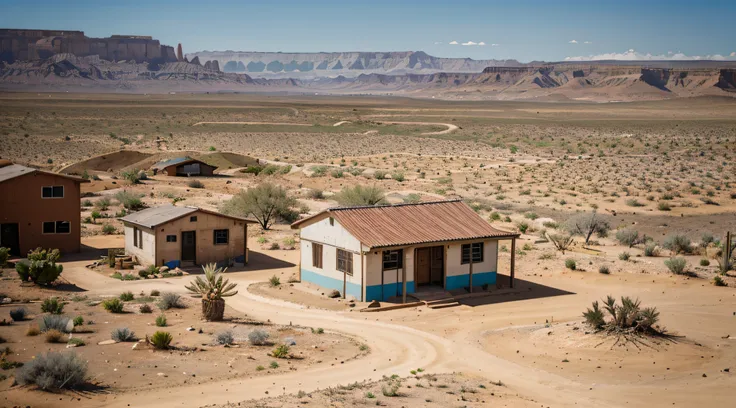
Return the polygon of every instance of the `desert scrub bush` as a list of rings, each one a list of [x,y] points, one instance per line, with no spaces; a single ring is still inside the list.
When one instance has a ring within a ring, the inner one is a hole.
[[[102,231],[103,235],[113,235],[117,233],[117,230],[113,225],[109,224],[104,224],[102,228]]]
[[[150,292],[150,296],[155,297],[161,296],[160,295],[160,291],[158,290],[151,290]]]
[[[94,203],[94,207],[100,211],[107,211],[111,205],[111,201],[109,197],[103,197],[99,199]]]
[[[405,181],[405,175],[403,171],[396,171],[391,174],[391,178],[396,181],[398,182],[402,182]]]
[[[288,358],[290,349],[288,345],[284,344],[280,344],[272,351],[271,355],[276,358]]]
[[[713,279],[713,284],[716,286],[723,287],[728,286],[721,276],[715,276]]]
[[[85,382],[87,378],[87,363],[76,355],[76,353],[68,353],[50,352],[46,354],[40,354],[24,365],[16,371],[15,380],[21,385],[34,385],[43,390],[48,391],[67,388],[68,389],[77,387]]]
[[[599,273],[604,274],[610,274],[610,268],[606,265],[601,265],[599,268]]]
[[[399,396],[398,390],[399,390],[401,383],[398,378],[389,378],[381,387],[382,394],[386,397],[395,397]]]
[[[161,350],[165,350],[169,348],[172,341],[173,337],[169,332],[157,331],[151,337],[149,341],[155,348]]]
[[[70,332],[73,328],[73,323],[69,317],[61,315],[44,315],[39,322],[39,328],[40,332],[45,332],[49,330],[57,330],[66,333]]]
[[[4,247],[0,247],[0,268],[2,268],[6,266],[10,255],[9,248]]]
[[[310,189],[307,193],[307,197],[314,200],[319,200],[324,199],[324,194],[323,190],[317,189]]]
[[[663,243],[663,247],[671,251],[676,255],[683,253],[689,253],[691,250],[691,241],[688,237],[683,235],[675,234],[667,237]]]
[[[129,192],[124,190],[116,193],[115,198],[126,210],[135,211],[142,209],[144,206],[140,195]]]
[[[234,343],[234,336],[232,331],[230,330],[225,330],[220,332],[215,335],[215,340],[217,344],[224,345],[230,345]]]
[[[638,231],[631,229],[627,229],[618,230],[616,234],[616,239],[620,244],[625,245],[630,248],[638,244],[645,242],[647,238],[645,235],[640,235]]]
[[[271,287],[275,287],[280,286],[280,279],[278,276],[274,275],[269,279],[269,283]]]
[[[573,236],[569,234],[547,234],[547,239],[554,245],[557,250],[561,251],[564,256],[565,251],[569,249],[572,244],[574,240]]]
[[[700,266],[706,267],[710,265],[710,261],[707,259],[701,259],[699,263],[700,263]]]
[[[671,272],[678,275],[683,274],[686,270],[687,263],[685,259],[681,257],[672,257],[672,258],[665,260],[664,263]]]
[[[657,206],[658,210],[663,211],[671,211],[671,207],[669,203],[662,201],[660,202],[659,202]]]
[[[278,362],[274,361],[272,361],[269,366],[270,366],[271,369],[277,369],[279,366]]]
[[[26,331],[26,336],[38,336],[41,332],[39,328],[32,326],[28,326],[27,330]]]
[[[142,172],[136,169],[135,170],[127,171],[120,173],[120,177],[125,180],[132,184],[136,184],[140,183],[141,180],[141,176],[140,178]]]
[[[597,330],[601,329],[605,324],[605,316],[603,310],[601,310],[598,301],[594,301],[592,304],[592,308],[588,308],[586,312],[583,313],[583,317],[585,318],[585,322],[592,327]]]
[[[84,320],[83,316],[76,316],[73,320],[73,325],[74,327],[81,326],[84,324]]]
[[[158,303],[159,308],[162,310],[168,310],[174,308],[183,308],[183,303],[181,302],[180,295],[170,292],[163,292],[160,296]]]
[[[58,249],[49,250],[45,250],[41,248],[37,248],[28,254],[28,260],[19,262],[15,265],[16,271],[21,279],[26,282],[30,281],[39,285],[48,285],[52,283],[59,277],[63,270],[63,266],[56,264],[61,255]]]
[[[23,307],[18,307],[20,308],[11,309],[9,313],[10,316],[12,320],[18,322],[18,321],[22,321],[26,319],[28,315],[28,313],[27,309]]]
[[[640,202],[636,199],[628,199],[630,200],[626,200],[626,205],[633,207],[642,207],[646,205]]]
[[[157,327],[166,327],[167,325],[167,320],[165,315],[162,314],[156,317],[155,323]]]
[[[58,314],[62,314],[64,309],[65,303],[56,298],[57,297],[52,297],[44,300],[41,305],[41,311],[45,313]]]
[[[657,256],[658,251],[657,250],[657,246],[655,243],[651,243],[647,245],[646,245],[644,249],[644,255],[648,257],[652,257]]]
[[[598,237],[603,238],[607,236],[611,226],[594,212],[588,213],[583,213],[572,216],[564,223],[564,229],[572,235],[579,235],[584,237],[586,246],[588,244],[593,234],[597,234]]]
[[[335,169],[331,171],[330,175],[334,178],[343,178],[344,176],[344,171],[341,169]]]
[[[152,307],[148,304],[147,303],[140,306],[139,311],[140,313],[149,314],[153,312],[153,311]]]
[[[61,342],[64,335],[61,331],[55,329],[51,329],[44,332],[45,341],[48,343],[57,343]]]
[[[111,339],[117,342],[130,342],[136,340],[135,333],[126,327],[118,328],[111,331]]]
[[[314,334],[324,334],[324,329],[322,328],[318,328],[316,329],[312,328],[311,331]]]
[[[201,181],[194,179],[196,180],[190,180],[187,184],[188,187],[191,188],[197,189],[201,189],[205,188],[205,186]]]
[[[377,180],[384,180],[386,177],[387,173],[384,171],[380,170],[376,170],[374,173],[374,178]]]
[[[253,345],[266,345],[270,336],[269,333],[264,330],[260,329],[255,329],[248,334],[248,338],[249,342]]]
[[[597,301],[592,304],[593,308],[588,308],[583,315],[587,323],[597,330],[604,330],[610,333],[624,334],[629,333],[662,334],[664,330],[659,329],[655,326],[659,319],[659,313],[655,307],[641,308],[639,299],[633,300],[629,297],[621,297],[621,304],[617,304],[616,299],[609,295],[603,302],[603,309],[600,308]],[[607,323],[605,320],[605,315],[606,311],[611,318]]]
[[[631,255],[627,252],[623,252],[619,254],[618,258],[623,261],[627,261],[629,260]]]
[[[518,229],[521,233],[526,233],[526,232],[529,228],[529,224],[525,221],[520,221],[522,222],[518,222],[516,225]]]
[[[489,216],[489,220],[494,221],[498,221],[502,218],[501,217],[500,213],[493,211]]]
[[[286,249],[295,249],[296,245],[296,241],[294,237],[285,237],[283,241],[283,248]]]
[[[569,258],[565,260],[565,267],[568,269],[572,270],[576,270],[576,262],[574,259],[570,258]]]
[[[116,298],[111,298],[103,301],[102,304],[103,308],[109,312],[114,313],[122,313],[124,304],[120,299]]]
[[[341,206],[373,206],[385,204],[387,203],[384,190],[376,186],[369,186],[355,185],[357,186],[350,187],[346,186],[333,197]]]
[[[84,346],[86,344],[83,339],[72,337],[67,342],[68,345],[78,347]]]
[[[134,294],[130,291],[126,291],[128,292],[124,292],[119,295],[119,299],[123,301],[130,301],[134,300]]]

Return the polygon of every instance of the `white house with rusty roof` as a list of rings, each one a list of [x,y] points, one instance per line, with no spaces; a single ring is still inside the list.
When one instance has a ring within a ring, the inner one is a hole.
[[[406,301],[406,295],[426,287],[442,288],[446,291],[487,285],[496,287],[499,240],[511,240],[513,254],[517,234],[496,229],[460,200],[363,207],[345,207],[331,208],[291,224],[292,229],[300,229],[301,245],[300,280],[338,291],[344,296],[351,296],[361,301],[386,300],[400,295]],[[513,255],[509,285],[513,286],[514,260]]]

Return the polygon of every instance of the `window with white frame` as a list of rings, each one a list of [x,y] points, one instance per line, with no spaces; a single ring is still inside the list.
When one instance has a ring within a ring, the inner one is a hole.
[[[64,186],[46,186],[42,187],[42,198],[63,198],[64,196]]]
[[[395,270],[403,268],[403,248],[398,250],[383,251],[383,271],[391,270]]]

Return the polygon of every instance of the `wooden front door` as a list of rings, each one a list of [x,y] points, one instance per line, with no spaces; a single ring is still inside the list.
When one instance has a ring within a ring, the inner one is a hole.
[[[9,248],[10,254],[20,256],[19,233],[19,227],[17,223],[11,224],[0,224],[0,247]]]
[[[431,247],[431,283],[440,285],[444,286],[444,246]]]
[[[417,275],[415,279],[417,285],[427,284],[431,284],[431,248],[420,248],[416,250],[416,267]]]
[[[181,261],[188,261],[196,263],[196,231],[183,231],[181,234]]]

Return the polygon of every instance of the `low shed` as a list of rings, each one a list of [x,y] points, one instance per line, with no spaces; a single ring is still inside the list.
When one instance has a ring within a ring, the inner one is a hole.
[[[163,173],[172,176],[213,176],[214,172],[217,168],[199,160],[187,157],[181,157],[159,162],[153,166],[154,174]]]
[[[125,231],[125,249],[127,254],[135,256],[141,264],[175,267],[183,263],[199,265],[214,262],[219,264],[248,263],[247,232],[248,224],[256,222],[247,219],[231,216],[195,207],[182,207],[167,205],[159,207],[151,208],[130,214],[122,218]]]
[[[331,208],[292,224],[292,228],[301,230],[301,262],[300,269],[301,279],[364,301],[383,300],[412,293],[423,287],[434,287],[449,290],[486,285],[497,285],[498,240],[512,240],[512,253],[518,234],[496,229],[460,200],[444,201],[386,206]],[[511,275],[509,285],[513,287],[514,259],[512,255]]]

